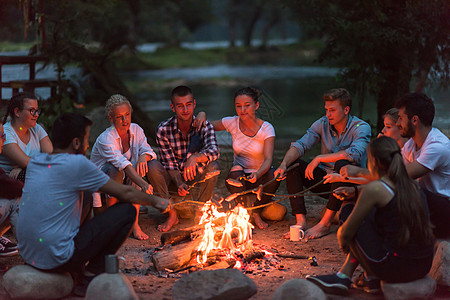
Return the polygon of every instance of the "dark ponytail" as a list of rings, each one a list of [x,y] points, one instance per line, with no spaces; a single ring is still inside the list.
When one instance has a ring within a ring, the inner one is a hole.
[[[377,168],[386,172],[387,176],[391,179],[395,186],[395,191],[396,195],[400,221],[401,225],[399,235],[399,245],[405,245],[409,240],[413,236],[423,243],[430,241],[432,237],[432,229],[420,194],[418,185],[409,176],[406,170],[400,150],[396,141],[392,138],[383,136],[372,141],[369,145],[369,151],[377,164]]]
[[[246,88],[242,88],[235,92],[234,99],[234,100],[239,96],[244,95],[248,96],[253,99],[255,103],[259,102],[262,94],[261,91],[255,88],[251,87],[244,87]]]
[[[3,124],[5,124],[8,116],[10,116],[12,121],[13,118],[14,120],[14,112],[15,108],[19,108],[21,111],[24,107],[24,100],[27,99],[36,99],[37,101],[37,97],[32,93],[28,92],[22,92],[17,94],[11,97],[11,98],[8,105],[7,111],[2,121]]]

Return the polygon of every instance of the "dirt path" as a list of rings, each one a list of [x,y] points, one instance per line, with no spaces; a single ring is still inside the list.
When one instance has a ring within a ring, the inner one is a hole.
[[[287,215],[283,221],[272,222],[266,230],[254,229],[253,234],[254,243],[263,245],[281,252],[291,252],[299,255],[316,256],[319,266],[310,266],[311,261],[304,259],[290,259],[282,258],[280,263],[284,269],[273,268],[266,272],[262,270],[247,275],[256,283],[258,291],[251,299],[271,299],[276,289],[289,279],[302,278],[306,275],[324,274],[337,271],[340,266],[344,261],[344,255],[340,252],[336,239],[337,225],[333,225],[331,234],[317,240],[293,242],[282,238],[282,234],[288,231],[289,225],[294,223],[294,219]],[[150,207],[148,215],[140,215],[140,222],[142,229],[151,237],[146,241],[139,241],[129,237],[117,254],[125,259],[120,262],[120,269],[129,279],[140,299],[150,299],[167,300],[172,299],[172,286],[179,278],[166,278],[160,277],[153,267],[148,250],[160,244],[160,235],[155,226],[165,220],[163,216]],[[309,225],[315,224],[318,220],[320,212],[326,201],[319,198],[313,197],[307,201],[308,212],[310,216]],[[352,289],[347,297],[329,296],[329,299],[383,299],[382,296],[369,295],[360,290]],[[5,258],[0,258],[1,262],[6,264],[10,267],[23,263],[20,256]],[[193,220],[182,219],[175,229],[181,229],[193,225]],[[450,291],[439,291],[434,299],[446,299],[450,298]],[[0,291],[0,299],[10,299],[2,287]],[[80,299],[82,298],[70,296],[65,299]],[[355,274],[356,277],[362,270],[358,269]],[[0,274],[1,281],[4,274]]]

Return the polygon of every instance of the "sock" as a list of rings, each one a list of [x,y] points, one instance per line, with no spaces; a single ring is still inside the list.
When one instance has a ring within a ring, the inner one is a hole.
[[[350,279],[347,275],[339,271],[339,272],[336,273],[337,276],[342,279]]]

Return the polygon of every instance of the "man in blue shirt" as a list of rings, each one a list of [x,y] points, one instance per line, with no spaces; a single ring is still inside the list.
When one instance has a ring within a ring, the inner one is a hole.
[[[42,270],[55,271],[68,271],[78,277],[78,282],[74,289],[74,294],[84,296],[88,281],[105,270],[105,255],[115,254],[130,233],[136,217],[136,209],[131,203],[151,205],[162,211],[168,209],[169,201],[140,191],[131,186],[119,184],[102,172],[84,156],[89,145],[89,126],[93,123],[84,116],[73,113],[65,113],[55,121],[52,132],[54,147],[53,153],[41,153],[32,157],[27,168],[26,180],[20,205],[20,211],[17,224],[17,235],[19,251],[26,264]],[[115,196],[121,203],[112,206],[90,220],[86,217],[90,211],[91,201],[83,200],[83,191],[93,192],[99,191]]]
[[[371,128],[367,123],[350,114],[352,103],[351,94],[345,89],[339,88],[327,91],[323,96],[325,104],[326,115],[314,122],[303,137],[292,144],[279,167],[275,172],[275,176],[283,177],[287,174],[287,189],[289,194],[295,194],[303,191],[303,186],[309,187],[321,181],[325,175],[331,172],[338,172],[341,167],[347,164],[365,165],[366,159],[366,148],[369,142],[371,134]],[[325,214],[319,223],[305,232],[305,238],[320,238],[328,233],[332,221],[336,213],[340,208],[342,202],[330,193]],[[303,196],[290,197],[292,214],[296,216],[296,224],[306,228],[306,209]],[[320,141],[321,147],[321,154],[316,156],[309,164],[300,158]],[[325,192],[333,190],[339,186],[349,184],[343,183],[334,183],[332,184],[322,184],[312,190],[316,192]],[[286,173],[287,167],[298,162],[299,166]]]

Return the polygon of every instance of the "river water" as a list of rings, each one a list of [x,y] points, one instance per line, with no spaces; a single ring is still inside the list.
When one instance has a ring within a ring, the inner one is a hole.
[[[159,122],[169,117],[173,114],[169,107],[170,103],[169,97],[171,89],[179,84],[184,84],[192,87],[197,103],[197,111],[206,111],[209,119],[215,119],[235,114],[233,103],[233,94],[238,88],[249,85],[260,88],[264,95],[258,111],[261,118],[272,123],[276,130],[277,136],[287,138],[299,138],[313,122],[324,114],[322,95],[325,90],[342,86],[336,77],[338,70],[333,68],[313,67],[289,67],[216,65],[207,67],[158,70],[123,73],[125,80],[141,87],[137,95],[141,108],[145,110],[154,121]],[[436,107],[436,114],[434,126],[442,129],[448,133],[450,132],[450,91],[446,91],[436,88],[427,88],[424,92],[434,99]],[[367,99],[364,107],[363,118],[372,125],[376,125],[376,102],[372,99]],[[168,82],[161,88],[142,88],[146,82]],[[358,110],[358,99],[354,98],[353,111],[355,115]],[[217,78],[211,82],[210,78]]]
[[[294,139],[301,136],[314,121],[324,114],[323,103],[321,99],[323,92],[331,88],[340,87],[341,83],[337,79],[338,69],[321,67],[275,66],[241,66],[217,65],[208,67],[154,70],[122,73],[123,79],[134,86],[140,86],[139,91],[136,95],[140,107],[157,123],[168,118],[173,114],[171,110],[169,97],[171,89],[179,84],[192,86],[197,102],[197,111],[206,111],[209,119],[216,119],[235,114],[233,103],[233,94],[238,88],[249,85],[260,88],[264,95],[258,111],[261,118],[272,123],[276,130],[277,136]],[[428,87],[424,92],[432,97],[436,106],[436,114],[434,125],[449,134],[450,130],[450,92],[434,87]],[[3,81],[28,78],[28,66],[15,66],[5,65],[2,69]],[[369,98],[365,104],[362,117],[372,125],[376,125],[376,103]],[[51,65],[37,72],[36,78],[55,78],[56,75]],[[65,76],[76,80],[80,75],[80,71],[75,68],[67,68]],[[36,91],[38,95],[44,98],[49,97],[49,90],[44,88]],[[162,82],[161,88],[145,87],[146,82]],[[2,99],[11,97],[11,89],[2,89]],[[358,111],[358,99],[354,98],[353,113]],[[38,64],[37,69],[42,66]]]

